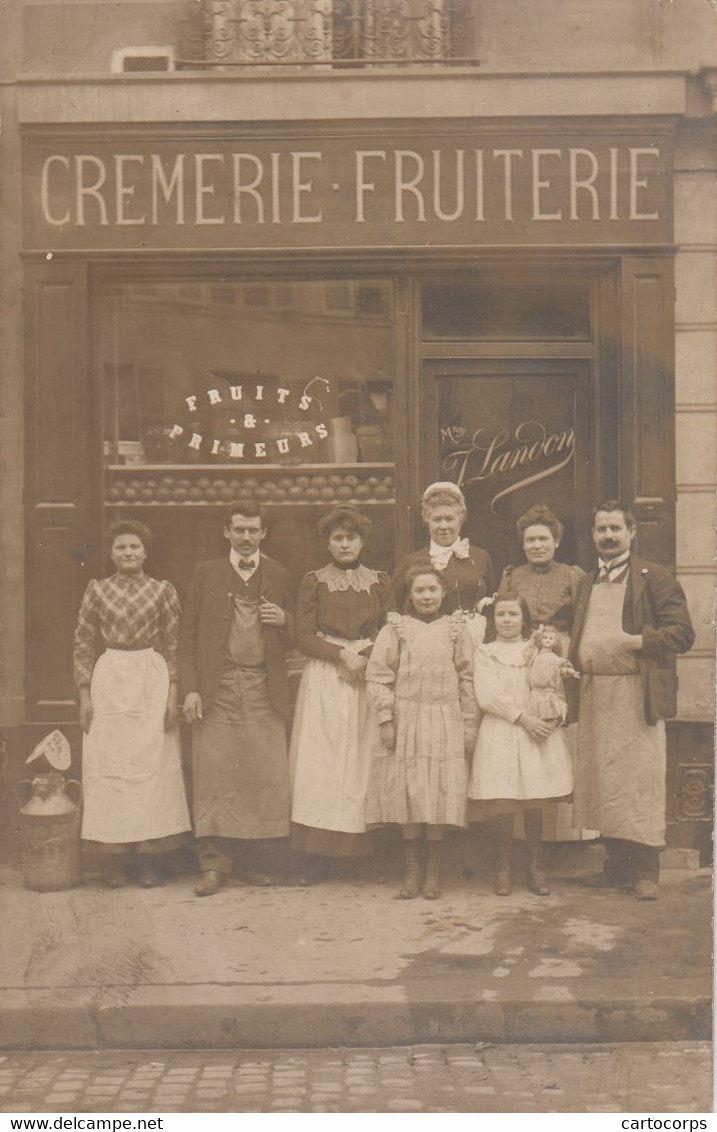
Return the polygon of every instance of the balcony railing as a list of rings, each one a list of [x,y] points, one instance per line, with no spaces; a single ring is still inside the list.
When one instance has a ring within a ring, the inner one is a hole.
[[[475,65],[472,7],[476,0],[186,0],[177,64],[179,68],[238,67],[256,65],[323,65],[333,68],[415,64]]]

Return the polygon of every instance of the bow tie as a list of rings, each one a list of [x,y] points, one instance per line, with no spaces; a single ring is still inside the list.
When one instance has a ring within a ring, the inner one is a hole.
[[[238,569],[243,570],[253,570],[255,565],[253,559],[239,558],[238,563]]]
[[[463,539],[457,539],[451,546],[445,547],[432,543],[430,547],[429,554],[432,565],[436,568],[441,570],[446,568],[452,555],[459,559],[466,559],[470,557],[469,540],[465,538]]]

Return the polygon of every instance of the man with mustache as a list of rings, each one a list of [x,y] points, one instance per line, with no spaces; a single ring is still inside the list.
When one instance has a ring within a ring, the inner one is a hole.
[[[293,581],[285,567],[259,551],[267,532],[264,509],[254,502],[236,502],[227,507],[224,532],[230,551],[222,558],[197,565],[186,596],[181,624],[178,659],[184,718],[193,725],[192,747],[194,822],[201,877],[194,891],[201,897],[213,896],[230,876],[237,843],[249,844],[288,836],[290,811],[286,721],[291,712],[285,654],[293,645],[295,599]],[[250,870],[248,877],[252,883],[270,883],[268,876]]]
[[[665,842],[665,779],[666,767],[665,718],[676,714],[675,654],[688,651],[695,639],[683,589],[667,568],[630,553],[637,527],[630,509],[616,500],[606,500],[594,509],[592,535],[598,554],[598,569],[579,581],[569,657],[582,674],[579,688],[578,747],[573,818],[576,827],[599,829],[608,852],[602,873],[587,882],[594,887],[618,887],[631,885],[638,900],[654,900],[658,898],[659,852]]]

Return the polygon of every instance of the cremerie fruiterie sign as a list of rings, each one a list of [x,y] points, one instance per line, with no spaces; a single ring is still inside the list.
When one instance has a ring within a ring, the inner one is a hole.
[[[432,130],[413,124],[402,129],[379,124],[372,130],[343,128],[340,136],[326,128],[267,131],[198,128],[185,133],[117,131],[109,140],[89,130],[81,135],[28,132],[24,142],[25,232],[27,250],[96,249],[122,251],[175,249],[374,248],[528,245],[599,246],[629,243],[653,246],[671,241],[671,143],[669,131],[628,124],[610,131],[559,123],[552,130],[507,130],[483,125],[432,124]]]

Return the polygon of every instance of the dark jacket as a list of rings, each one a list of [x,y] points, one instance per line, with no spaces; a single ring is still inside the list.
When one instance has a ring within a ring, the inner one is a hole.
[[[180,631],[178,658],[180,695],[184,698],[189,692],[200,692],[204,713],[214,700],[225,661],[234,605],[234,571],[228,556],[201,563],[196,567],[184,603]],[[262,594],[267,600],[280,606],[287,615],[286,628],[264,626],[262,630],[265,646],[270,700],[275,710],[286,717],[291,712],[285,655],[285,650],[293,647],[295,600],[294,584],[289,572],[277,562],[262,554],[260,560]]]
[[[643,648],[635,655],[643,683],[645,718],[648,724],[655,724],[658,720],[674,715],[676,711],[676,684],[674,656],[689,650],[695,637],[683,589],[670,570],[659,564],[631,555],[623,609],[622,626],[626,633],[643,635]],[[595,571],[581,578],[578,587],[575,613],[569,653],[569,658],[578,669],[577,657],[591,590],[597,575]],[[576,682],[568,682],[571,693],[571,717],[576,719],[575,702]]]

